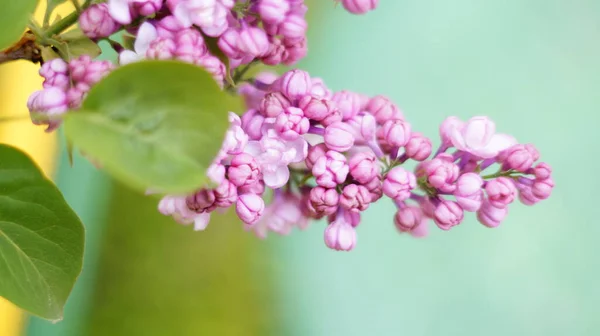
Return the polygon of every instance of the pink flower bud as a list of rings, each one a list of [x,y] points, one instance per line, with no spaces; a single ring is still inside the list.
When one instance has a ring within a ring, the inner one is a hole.
[[[241,118],[242,122],[242,127],[248,136],[250,140],[259,140],[262,136],[262,130],[265,119],[257,110],[252,109],[243,114]]]
[[[259,182],[252,184],[245,185],[238,188],[238,194],[244,194],[249,193],[258,195],[262,195],[265,191],[265,186],[264,182],[260,181]]]
[[[447,145],[448,146],[452,144],[451,136],[455,129],[458,130],[462,129],[464,122],[458,118],[454,116],[450,116],[445,119],[442,123],[439,128],[439,132],[441,140],[443,145]]]
[[[227,176],[230,182],[239,187],[255,184],[259,182],[260,172],[257,164],[254,158],[250,155],[245,153],[241,153],[233,157],[232,161],[227,171]]]
[[[291,43],[298,41],[304,38],[306,34],[307,27],[307,23],[305,19],[301,16],[297,15],[288,15],[283,22],[280,23],[279,28],[279,33],[283,36],[285,40]]]
[[[395,167],[388,172],[384,179],[383,184],[383,193],[387,196],[398,202],[403,201],[409,198],[412,190],[416,188],[416,177],[412,172],[408,171],[401,167]]]
[[[405,146],[405,152],[408,158],[418,161],[423,161],[427,159],[430,155],[432,150],[432,144],[430,139],[417,132],[411,132],[410,138],[408,142]]]
[[[187,197],[186,200],[187,207],[191,210],[198,213],[206,212],[210,212],[214,210],[217,206],[215,203],[216,197],[214,190],[210,189],[201,189],[201,190]]]
[[[463,219],[464,215],[463,209],[455,202],[452,201],[442,200],[435,208],[433,215],[434,215],[433,219],[438,227],[443,230],[448,230],[453,227],[461,223]]]
[[[454,191],[454,195],[458,204],[466,211],[474,212],[480,208],[483,200],[483,190],[482,192],[483,181],[479,174],[473,173],[466,173],[459,177],[456,184],[456,190]]]
[[[366,107],[366,110],[371,113],[379,124],[383,124],[389,120],[403,119],[403,115],[396,105],[392,102],[386,97],[379,95],[370,99]]]
[[[338,208],[339,199],[339,195],[335,189],[329,189],[317,186],[310,191],[309,200],[309,207],[314,211],[316,215],[320,217],[334,214]]]
[[[460,170],[458,166],[452,162],[452,156],[447,156],[442,154],[430,161],[421,162],[417,168],[417,176],[420,177],[424,176],[427,177],[427,182],[433,187],[438,189],[443,192],[450,193],[454,192],[456,186],[454,183],[457,179],[460,173]]]
[[[326,246],[332,249],[339,251],[350,251],[355,247],[356,243],[356,232],[353,226],[349,223],[341,216],[338,215],[335,221],[328,225],[325,231],[324,238]]]
[[[56,87],[64,90],[68,89],[71,84],[68,72],[68,66],[66,62],[59,58],[58,58],[47,61],[43,64],[39,71],[40,76],[44,77],[43,88]]]
[[[375,9],[378,4],[378,0],[342,0],[342,4],[345,9],[349,12],[355,14],[363,14]]]
[[[248,56],[255,57],[259,57],[267,53],[269,46],[269,42],[266,33],[262,29],[255,27],[245,27],[240,31],[239,36],[239,50],[243,53]]]
[[[307,158],[305,159],[305,163],[307,167],[307,168],[312,170],[312,168],[314,164],[320,157],[325,156],[325,154],[328,150],[327,146],[323,143],[321,143],[314,146],[311,146],[308,150]]]
[[[358,152],[351,157],[349,161],[350,175],[351,173],[352,178],[362,184],[366,184],[372,180],[377,177],[380,172],[375,155],[371,152]]]
[[[394,222],[395,226],[399,232],[411,232],[421,224],[421,222],[425,220],[422,211],[419,207],[411,206],[405,206],[398,209],[394,217]]]
[[[107,37],[116,32],[120,26],[109,14],[108,5],[104,3],[100,4],[93,4],[80,14],[79,25],[82,32],[87,36],[92,39]]]
[[[372,179],[365,184],[364,185],[369,191],[371,195],[371,201],[374,202],[380,199],[383,195],[383,183],[380,176],[378,175]]]
[[[219,37],[218,44],[219,49],[228,57],[234,59],[241,58],[240,43],[240,34],[237,30],[233,28],[229,28]]]
[[[324,119],[320,121],[322,125],[326,126],[326,127],[332,124],[343,121],[342,120],[342,115],[340,111],[335,104],[335,102],[330,102],[331,105],[330,112]]]
[[[353,184],[349,184],[344,187],[341,195],[339,201],[340,206],[350,211],[357,212],[363,211],[367,209],[371,200],[371,196],[369,191],[365,186]]]
[[[80,82],[68,89],[66,93],[67,95],[68,104],[70,109],[77,109],[81,107],[81,104],[85,96],[90,89],[90,86],[82,82]]]
[[[155,27],[157,31],[157,36],[165,38],[173,39],[178,32],[184,29],[184,28],[174,16],[170,15],[163,18],[155,23]]]
[[[297,106],[304,111],[304,115],[308,118],[313,120],[320,121],[326,118],[330,114],[335,107],[335,103],[329,100],[325,99],[318,99],[308,95],[302,98]]]
[[[336,103],[337,107],[340,112],[342,116],[342,120],[349,120],[361,111],[362,100],[360,95],[356,93],[344,90],[334,93],[332,100]]]
[[[514,182],[510,178],[504,177],[498,177],[498,178],[491,180],[487,182],[485,188],[488,198],[490,205],[497,208],[504,208],[509,204],[513,202],[516,196],[516,188]]]
[[[540,180],[536,180],[532,187],[532,192],[534,196],[542,200],[549,198],[550,195],[554,186],[554,183],[551,177],[546,179]]]
[[[480,223],[490,228],[494,228],[498,226],[504,220],[508,213],[508,207],[499,208],[494,206],[489,202],[484,202],[483,204],[477,213],[477,218]]]
[[[340,152],[344,152],[348,150],[353,147],[354,143],[354,139],[353,132],[352,128],[347,124],[343,122],[337,122],[330,125],[325,128],[324,139],[325,143],[329,149],[334,150]]]
[[[248,226],[252,226],[258,222],[262,215],[265,207],[264,200],[260,196],[253,194],[244,194],[239,196],[236,205],[236,212],[239,218]]]
[[[311,79],[312,85],[312,87],[310,91],[310,95],[317,98],[324,99],[329,99],[332,95],[331,91],[328,89],[324,82],[321,78],[316,77]]]
[[[531,187],[527,186],[520,185],[519,188],[519,199],[524,205],[531,206],[541,201],[541,199],[540,199],[534,195]]]
[[[61,115],[68,110],[68,99],[66,93],[61,89],[57,87],[51,87],[35,92],[29,97],[27,104],[29,110],[32,114],[33,123],[37,125],[44,124],[48,124],[47,133],[57,128],[61,122],[60,120],[54,120],[40,121],[33,117],[33,114],[38,113],[44,114],[49,117]]]
[[[312,171],[313,175],[316,179],[317,184],[323,187],[330,188],[334,188],[345,181],[349,171],[346,158],[343,154],[332,150],[329,150],[325,155],[316,160],[313,166]]]
[[[221,88],[223,87],[226,69],[224,64],[216,57],[208,55],[204,55],[193,63],[203,68],[212,75],[212,76]]]
[[[164,0],[134,0],[129,2],[132,3],[134,10],[138,13],[143,16],[149,16],[154,14],[160,10],[163,5]]]
[[[238,194],[237,193],[237,187],[232,183],[226,179],[214,190],[215,196],[215,204],[219,207],[226,208],[230,206],[237,201]]]
[[[151,42],[146,52],[146,57],[149,59],[166,60],[175,58],[176,43],[172,40],[173,39],[160,37],[155,40]]]
[[[551,166],[544,162],[541,162],[534,167],[533,173],[535,176],[536,180],[543,180],[548,179],[551,175],[552,171]]]
[[[232,112],[230,112],[229,115],[230,126],[226,133],[224,141],[222,146],[222,150],[228,154],[233,155],[242,153],[249,140],[248,134],[246,134],[241,126],[241,119],[236,115]]]
[[[280,64],[284,58],[285,47],[279,39],[271,39],[269,44],[269,48],[265,54],[261,59],[264,64],[274,66]]]
[[[513,169],[521,172],[525,172],[532,167],[534,161],[534,156],[537,151],[532,147],[527,147],[521,144],[517,144],[501,152],[498,156],[498,161],[503,163],[502,167],[506,170]]]
[[[190,63],[196,63],[201,58],[206,55],[208,51],[201,33],[197,30],[192,28],[188,28],[182,30],[176,34],[174,41],[175,41],[176,47],[174,53],[177,59]]]
[[[355,144],[360,145],[365,145],[376,141],[376,130],[377,126],[375,118],[371,114],[367,113],[360,113],[346,122],[352,129],[355,140]]]
[[[290,9],[290,3],[286,0],[260,0],[257,9],[260,16],[263,21],[269,24],[279,24],[285,19],[287,14]]]
[[[282,93],[278,92],[267,93],[260,103],[260,112],[266,117],[276,117],[279,115],[287,108],[291,105],[289,101]]]
[[[295,40],[291,43],[289,43],[293,41],[286,40],[284,43],[285,50],[282,56],[283,57],[282,64],[290,66],[296,64],[300,60],[306,56],[308,51],[307,45],[306,38],[301,39]]]
[[[292,99],[300,99],[309,92],[312,86],[310,77],[308,73],[304,71],[296,69],[297,70],[291,70],[285,73],[278,81],[281,91],[287,98]]]
[[[410,124],[402,120],[397,119],[395,120],[389,120],[384,123],[383,127],[378,129],[378,138],[383,141],[388,145],[392,147],[401,147],[405,146],[408,142],[410,138],[411,134],[411,129]]]
[[[287,107],[285,111],[278,116],[275,123],[275,128],[282,138],[288,140],[294,140],[304,134],[308,132],[310,124],[309,120],[305,117],[303,112],[301,109],[294,107]]]
[[[68,67],[72,82],[86,84],[89,88],[101,80],[105,76],[115,67],[110,61],[94,61],[87,55],[83,55],[78,58],[70,60]]]

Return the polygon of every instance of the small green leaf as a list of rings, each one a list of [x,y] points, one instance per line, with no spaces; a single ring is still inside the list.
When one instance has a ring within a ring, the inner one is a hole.
[[[59,36],[59,40],[63,42],[62,44],[63,48],[66,52],[69,59],[75,58],[84,55],[88,55],[92,58],[94,58],[101,54],[101,50],[99,46],[93,41],[86,36],[80,29],[73,29]]]
[[[34,10],[37,4],[37,0],[0,0],[0,50],[2,50],[17,42],[24,32],[28,21]]]
[[[222,91],[211,76],[205,70],[190,64],[173,61],[144,61],[122,67],[114,71],[92,89],[83,104],[81,111],[69,113],[65,119],[65,131],[68,138],[75,146],[95,160],[109,172],[124,183],[143,191],[149,188],[171,193],[190,192],[207,183],[206,171],[220,148],[228,125],[228,112],[238,110],[241,106],[239,100]]]
[[[58,189],[39,170],[29,157],[15,148],[5,145],[0,145],[0,295],[29,312],[47,319],[58,320],[62,318],[64,305],[82,268],[84,241],[84,229],[79,219],[66,203]]]
[[[52,13],[57,6],[67,1],[65,0],[46,0],[47,5],[46,7],[46,11],[44,17],[44,24],[45,26],[48,22],[50,18]]]

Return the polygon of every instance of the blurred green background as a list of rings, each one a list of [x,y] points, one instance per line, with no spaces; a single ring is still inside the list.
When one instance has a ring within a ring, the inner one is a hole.
[[[197,233],[156,213],[156,199],[136,194],[113,182],[79,158],[73,170],[62,158],[57,182],[88,227],[88,245],[84,272],[62,322],[54,325],[32,318],[26,328],[26,335],[488,335],[600,335],[598,313],[600,263],[595,254],[600,229],[595,222],[600,213],[593,197],[600,186],[596,173],[600,96],[600,0],[518,0],[496,1],[468,0],[382,0],[377,10],[363,16],[352,16],[328,0],[310,2],[309,56],[299,66],[324,79],[333,90],[345,89],[392,97],[415,128],[436,140],[438,123],[451,114],[464,118],[484,114],[495,120],[499,131],[514,134],[520,142],[535,142],[544,160],[553,166],[556,187],[551,199],[533,207],[512,205],[509,217],[499,228],[491,230],[479,225],[471,214],[462,225],[447,233],[433,228],[428,239],[417,240],[397,234],[392,223],[394,208],[391,203],[377,204],[368,210],[359,229],[357,249],[349,254],[330,251],[323,245],[323,223],[316,223],[307,231],[260,241],[246,232],[229,216],[217,217],[206,232]]]

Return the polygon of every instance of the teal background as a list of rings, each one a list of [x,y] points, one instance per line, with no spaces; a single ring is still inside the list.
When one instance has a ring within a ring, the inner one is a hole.
[[[327,250],[322,239],[323,224],[316,224],[309,232],[277,241],[277,250],[285,260],[279,268],[281,301],[286,303],[286,335],[600,335],[597,305],[600,301],[600,288],[597,283],[600,267],[596,254],[599,229],[596,218],[599,214],[595,192],[600,185],[597,176],[598,115],[600,80],[600,1],[586,0],[567,1],[537,0],[482,1],[382,0],[377,10],[362,17],[352,16],[324,1],[311,8],[310,52],[302,67],[323,78],[333,90],[348,89],[371,94],[388,94],[402,109],[414,128],[437,140],[437,126],[447,116],[488,115],[497,122],[497,131],[515,134],[519,141],[535,143],[545,160],[553,165],[556,186],[552,198],[533,207],[514,204],[506,221],[496,230],[481,226],[471,213],[462,225],[446,233],[431,226],[432,236],[420,241],[396,233],[391,221],[394,210],[392,203],[378,204],[368,210],[358,231],[358,245],[352,253],[337,253]]]
[[[455,115],[465,119],[475,115],[488,115],[496,121],[498,131],[514,134],[522,143],[535,142],[544,160],[554,167],[555,190],[552,198],[533,207],[514,204],[506,221],[497,229],[483,228],[470,213],[463,224],[446,233],[431,225],[431,236],[420,240],[396,233],[392,223],[394,208],[391,202],[379,202],[367,211],[358,230],[358,245],[352,253],[333,252],[324,246],[322,221],[289,237],[272,236],[260,242],[229,216],[216,216],[207,231],[196,233],[156,213],[156,199],[131,192],[78,159],[74,170],[62,159],[58,181],[68,200],[89,227],[84,272],[67,307],[65,320],[57,325],[31,319],[27,335],[455,335],[600,335],[598,313],[600,263],[596,256],[599,211],[594,194],[600,187],[596,172],[600,94],[600,1],[594,0],[436,0],[381,0],[378,10],[363,16],[350,15],[331,1],[310,1],[309,55],[299,66],[324,79],[333,90],[348,89],[372,95],[385,94],[397,102],[415,129],[433,138],[437,145],[437,127],[446,116]]]

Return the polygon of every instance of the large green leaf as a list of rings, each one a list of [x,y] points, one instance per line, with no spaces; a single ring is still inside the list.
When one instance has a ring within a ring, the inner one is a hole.
[[[84,241],[84,229],[79,219],[66,203],[58,189],[39,170],[28,156],[16,149],[6,145],[0,145],[0,295],[26,310],[47,319],[58,320],[62,318],[64,305],[82,268]]]
[[[4,49],[17,42],[25,30],[26,25],[36,6],[38,0],[0,0],[0,50]]]
[[[239,100],[222,91],[207,71],[193,65],[174,61],[144,61],[122,67],[114,71],[92,89],[83,104],[82,110],[68,114],[65,121],[65,132],[73,145],[102,165],[106,170],[124,183],[140,190],[152,189],[172,193],[193,191],[207,182],[206,170],[215,157],[222,143],[228,124],[227,111],[237,111],[240,105]]]

